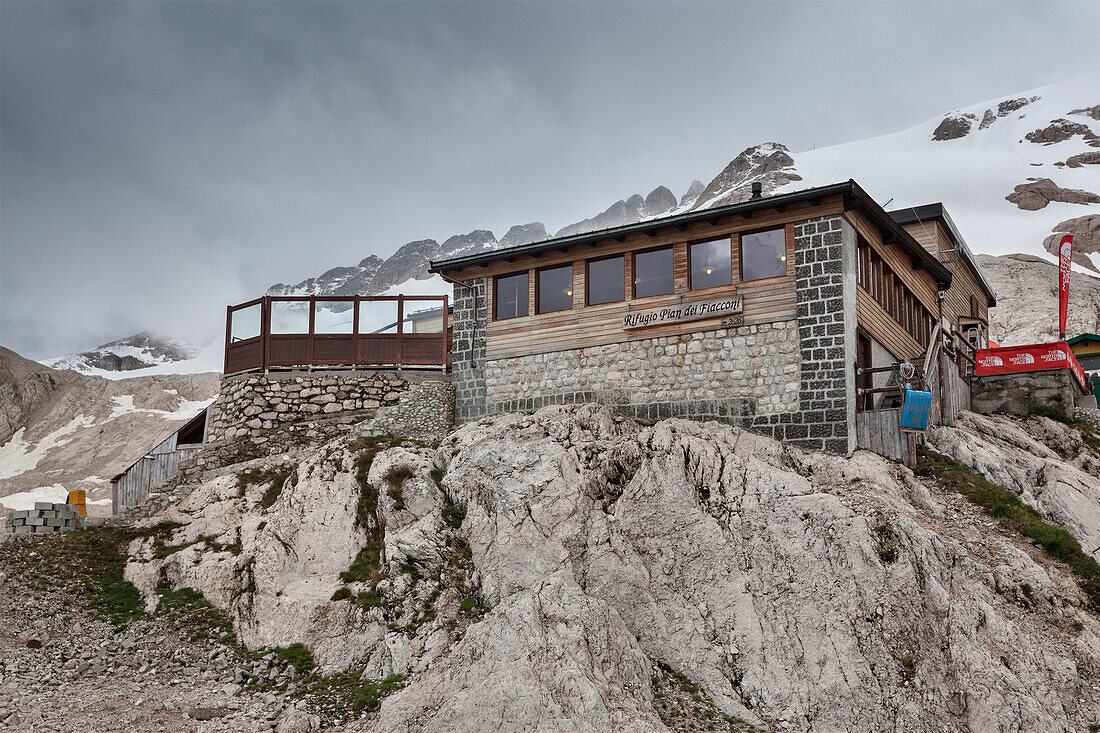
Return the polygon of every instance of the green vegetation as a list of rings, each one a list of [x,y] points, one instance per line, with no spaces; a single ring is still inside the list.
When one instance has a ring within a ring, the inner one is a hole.
[[[296,485],[298,464],[271,467],[264,469],[252,469],[238,474],[238,487],[242,495],[250,485],[266,484],[267,487],[259,502],[260,508],[267,509],[274,505],[289,480],[291,486]]]
[[[430,472],[430,476],[437,486],[442,486],[442,481],[445,475],[445,471],[440,468],[433,468]]]
[[[915,662],[911,656],[906,656],[901,658],[900,663],[900,671],[901,681],[898,686],[906,686],[914,680],[915,676]]]
[[[404,482],[413,477],[415,473],[413,469],[406,465],[394,465],[384,474],[383,479],[388,485],[388,494],[394,502],[394,508],[400,510],[405,508],[403,497],[403,486]]]
[[[331,598],[332,601],[349,600],[353,597],[351,590],[346,586],[344,586],[335,591]]]
[[[183,587],[173,590],[165,581],[157,589],[160,599],[157,609],[157,615],[170,619],[175,626],[187,634],[192,641],[217,641],[236,646],[236,637],[231,620],[225,612],[215,607],[206,600],[202,594],[190,588]]]
[[[674,671],[664,663],[656,662],[651,682],[654,693],[654,706],[662,720],[670,729],[680,731],[731,731],[737,733],[764,733],[761,729],[738,717],[722,714],[701,688],[684,675]]]
[[[293,665],[299,674],[308,673],[316,668],[316,663],[310,651],[302,644],[296,642],[287,647],[277,647],[270,650],[275,653],[276,657],[284,663]]]
[[[349,449],[357,454],[355,462],[356,479],[360,489],[360,495],[357,507],[356,526],[367,528],[376,523],[376,515],[378,495],[377,491],[370,483],[368,478],[370,469],[376,456],[385,449],[401,445],[403,441],[399,437],[389,435],[363,436],[349,443]]]
[[[380,707],[382,699],[405,686],[406,675],[392,675],[380,681],[362,679],[362,668],[352,671],[316,678],[310,688],[310,693],[318,697],[317,702],[323,706],[349,712],[357,717],[363,713],[376,711]]]
[[[1083,551],[1078,541],[1066,530],[1046,522],[1037,511],[1023,503],[1014,493],[989,481],[981,474],[947,457],[932,451],[922,449],[916,471],[917,475],[934,478],[946,487],[960,493],[973,503],[983,508],[1005,528],[1016,532],[1029,539],[1044,550],[1048,556],[1067,564],[1073,572],[1094,609],[1100,609],[1100,565]]]

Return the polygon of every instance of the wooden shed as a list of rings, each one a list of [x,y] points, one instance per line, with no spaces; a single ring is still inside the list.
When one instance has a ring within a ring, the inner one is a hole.
[[[140,505],[154,487],[174,476],[181,461],[202,449],[206,442],[209,408],[206,408],[182,427],[175,430],[152,449],[124,471],[112,479],[112,513],[117,515],[127,507]]]

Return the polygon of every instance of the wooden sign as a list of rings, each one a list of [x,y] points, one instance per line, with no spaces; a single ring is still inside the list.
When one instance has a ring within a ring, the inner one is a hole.
[[[623,316],[623,329],[628,330],[638,328],[703,319],[723,317],[723,325],[740,325],[741,319],[737,314],[741,314],[743,310],[743,295],[734,295],[712,300],[671,305],[659,308],[628,313]]]

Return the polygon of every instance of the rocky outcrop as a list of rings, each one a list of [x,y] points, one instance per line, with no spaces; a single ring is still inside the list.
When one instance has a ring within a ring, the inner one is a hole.
[[[1068,220],[1061,222],[1052,229],[1054,233],[1046,238],[1043,243],[1045,249],[1058,258],[1060,242],[1065,233],[1074,235],[1073,250],[1073,262],[1100,274],[1100,270],[1088,255],[1093,254],[1100,254],[1100,215],[1093,214]]]
[[[1038,129],[1026,134],[1025,139],[1031,142],[1045,145],[1049,145],[1064,141],[1076,136],[1080,135],[1087,144],[1093,147],[1100,147],[1100,137],[1095,134],[1088,125],[1067,120],[1062,118],[1051,121],[1047,127]]]
[[[710,208],[740,202],[751,197],[751,183],[758,182],[762,184],[763,195],[767,195],[786,184],[803,179],[794,171],[794,160],[785,146],[774,142],[749,147],[737,155],[699,195],[693,205],[693,209]]]
[[[266,295],[355,295],[369,289],[384,261],[375,254],[363,259],[355,267],[335,267],[314,278],[309,278],[295,285],[275,284],[267,290]]]
[[[705,188],[701,181],[694,179],[691,183],[685,193],[681,198],[679,202],[679,208],[685,208],[690,207],[698,198]]]
[[[991,338],[1001,345],[1014,345],[1040,343],[1057,338],[1058,279],[1057,266],[1038,257],[1020,254],[1000,256],[978,255],[977,260],[998,295],[998,306],[990,311]],[[1070,334],[1100,332],[1100,280],[1075,271],[1071,280],[1067,326]]]
[[[14,432],[24,425],[25,419],[38,407],[48,401],[51,396],[66,379],[64,373],[56,371],[36,362],[24,358],[10,350],[0,347],[0,446],[7,442]]]
[[[1068,203],[1085,205],[1095,203],[1100,203],[1100,195],[1085,191],[1060,187],[1047,177],[1039,179],[1031,179],[1026,183],[1015,186],[1014,192],[1004,197],[1010,202],[1015,204],[1022,210],[1033,211],[1042,209],[1052,202]]]
[[[1055,525],[1068,528],[1085,550],[1100,559],[1100,467],[1100,457],[1083,445],[1079,433],[1064,424],[1045,417],[1033,417],[1023,420],[997,415],[980,415],[963,411],[956,426],[935,428],[929,432],[929,440],[935,449],[982,473],[995,483],[1011,490]]]
[[[953,114],[946,116],[934,130],[932,136],[932,141],[944,141],[956,139],[966,136],[970,132],[973,122],[977,120],[976,116],[967,112],[966,114]]]
[[[594,231],[622,226],[630,224],[667,213],[678,204],[670,189],[660,185],[644,198],[639,194],[635,194],[624,200],[617,201],[597,216],[564,227],[555,233],[556,238],[589,231]]]
[[[68,490],[85,489],[91,514],[110,511],[110,478],[124,470],[201,411],[218,393],[218,374],[164,375],[111,380],[70,371],[58,372],[26,360],[0,348],[0,505],[15,509],[36,501],[63,501]]]
[[[1067,114],[1074,114],[1087,116],[1094,120],[1100,120],[1100,105],[1095,105],[1090,107],[1082,108],[1072,110]]]
[[[545,240],[549,238],[543,222],[534,222],[529,224],[512,226],[501,239],[498,245],[501,249]]]
[[[159,552],[151,539],[135,543],[127,574],[151,599],[158,583],[195,588],[231,614],[245,642],[253,647],[305,642],[325,669],[362,669],[366,679],[406,673],[405,687],[349,729],[380,731],[528,730],[547,725],[574,730],[667,730],[654,694],[655,663],[683,676],[724,715],[774,730],[1059,730],[1088,728],[1100,703],[1092,677],[1100,662],[1100,623],[1067,571],[991,524],[963,500],[870,453],[845,458],[803,452],[734,427],[672,419],[645,427],[588,404],[499,416],[465,426],[434,449],[338,441],[283,469],[281,492],[226,476],[208,482],[161,518],[183,523]],[[1096,497],[1083,496],[1076,513],[1096,512]],[[1003,461],[1020,464],[1021,458],[1005,446]]]
[[[441,250],[440,246],[435,240],[427,239],[410,242],[402,246],[381,265],[366,291],[360,294],[378,294],[392,286],[410,279],[424,279],[429,276],[427,270],[429,260],[437,258]]]
[[[469,233],[450,237],[440,246],[439,258],[457,257],[473,254],[497,248],[497,240],[491,231],[485,230],[475,230]]]
[[[1100,152],[1086,152],[1068,157],[1066,161],[1055,163],[1055,165],[1060,167],[1079,168],[1088,165],[1095,165],[1100,164]]]

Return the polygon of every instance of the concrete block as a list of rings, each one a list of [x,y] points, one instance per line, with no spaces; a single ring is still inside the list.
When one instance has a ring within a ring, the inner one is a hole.
[[[8,514],[9,520],[14,519],[25,519],[29,517],[31,513],[29,510],[21,510],[19,511],[15,511]]]
[[[37,534],[52,533],[54,530],[54,528],[43,525],[38,525],[34,527],[34,533]]]
[[[48,511],[53,509],[53,503],[47,502],[35,502],[34,507],[35,511]]]
[[[43,526],[46,520],[39,517],[32,517],[27,520],[27,525],[32,526]]]
[[[66,524],[66,520],[61,518],[52,518],[47,520],[46,526],[59,528]]]

